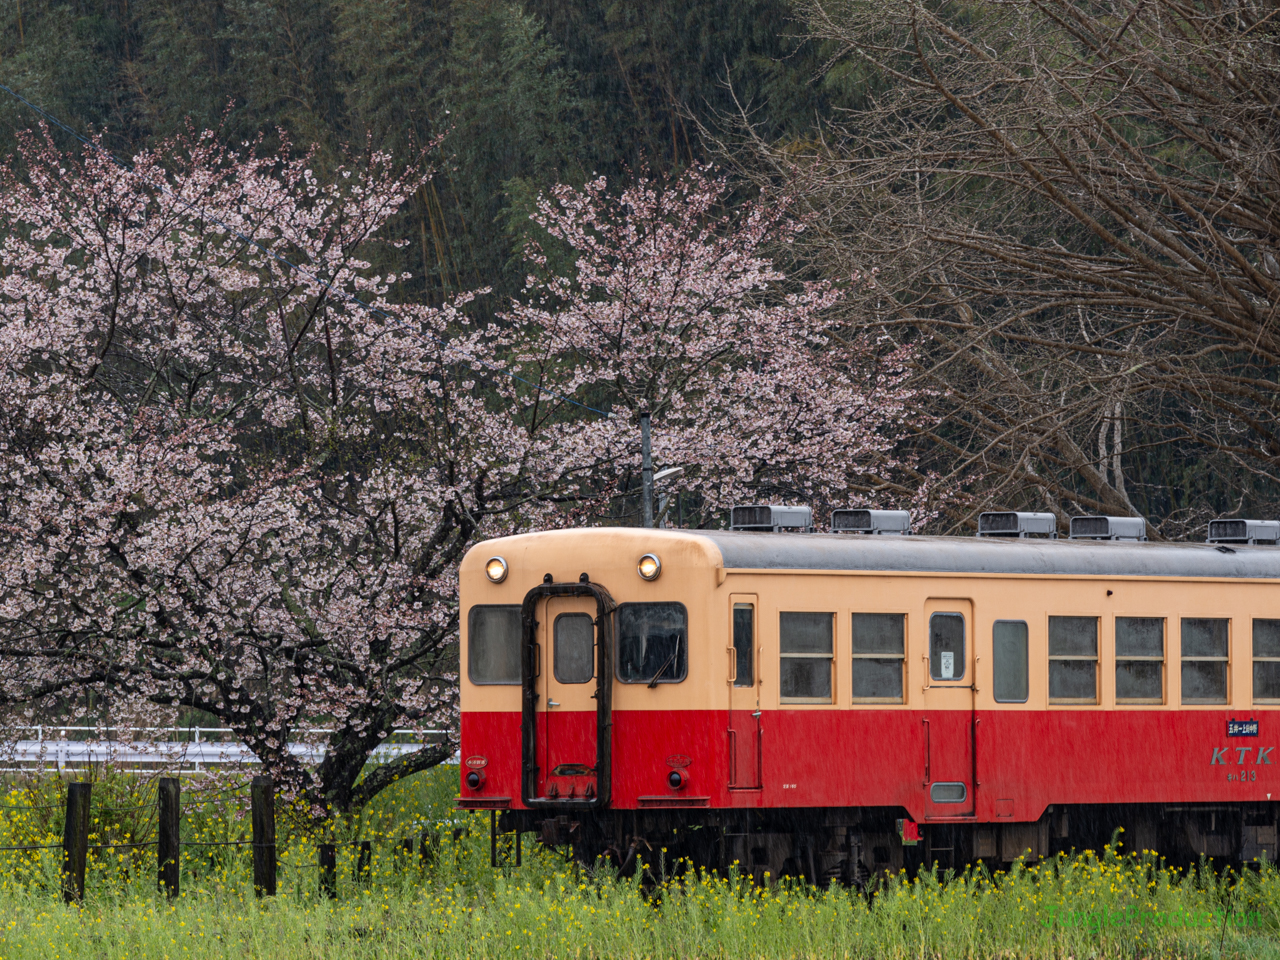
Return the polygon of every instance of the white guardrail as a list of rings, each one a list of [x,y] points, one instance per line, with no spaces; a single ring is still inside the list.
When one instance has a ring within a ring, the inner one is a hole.
[[[260,762],[250,749],[238,740],[207,739],[211,735],[235,734],[230,728],[189,727],[175,728],[128,728],[131,733],[185,735],[189,740],[162,740],[68,739],[66,735],[102,733],[102,728],[82,726],[38,726],[11,730],[18,733],[35,733],[37,738],[17,740],[11,747],[0,744],[0,762],[8,762],[0,770],[12,771],[34,767],[53,768],[62,771],[97,763],[108,763],[124,766],[165,765],[199,772],[205,766],[247,765]],[[376,762],[385,762],[420,749],[426,741],[406,743],[383,743],[374,749],[371,759]],[[308,764],[321,762],[326,752],[325,745],[300,743],[288,745],[289,753]],[[448,731],[393,730],[392,735],[419,737],[447,736]],[[301,731],[309,735],[324,735],[333,731],[316,729]],[[456,752],[446,763],[459,763]]]

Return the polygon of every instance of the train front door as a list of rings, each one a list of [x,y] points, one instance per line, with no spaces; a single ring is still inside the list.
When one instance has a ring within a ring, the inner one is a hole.
[[[922,767],[926,817],[941,819],[972,816],[975,810],[975,668],[973,603],[968,599],[929,599],[925,605],[925,649],[923,656],[922,724],[923,748]]]
[[[730,595],[729,630],[730,644],[727,649],[729,704],[728,718],[729,788],[739,790],[757,790],[761,789],[762,747],[762,732],[759,687],[757,627],[758,599],[753,595]]]
[[[596,603],[595,598],[548,596],[540,605],[538,636],[540,672],[536,680],[538,696],[537,718],[538,724],[537,795],[546,799],[579,800],[595,798],[599,787],[596,775],[597,752],[596,647]]]

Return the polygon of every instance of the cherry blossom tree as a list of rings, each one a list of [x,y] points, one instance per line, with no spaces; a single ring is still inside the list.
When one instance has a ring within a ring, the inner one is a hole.
[[[540,201],[534,220],[574,256],[571,270],[551,271],[550,249],[529,245],[526,297],[507,314],[515,332],[509,343],[518,368],[544,369],[552,356],[566,374],[565,389],[606,402],[615,416],[592,433],[596,460],[625,481],[637,473],[636,432],[641,411],[652,414],[654,461],[686,469],[670,489],[687,491],[699,508],[693,524],[715,522],[733,502],[774,496],[829,507],[896,496],[927,516],[932,489],[900,475],[911,459],[901,453],[903,435],[917,415],[915,393],[903,385],[912,350],[882,340],[832,308],[874,285],[856,274],[839,283],[822,280],[795,282],[777,265],[772,254],[785,249],[804,228],[785,195],[767,195],[730,207],[731,184],[708,169],[695,169],[666,185],[643,177],[616,194],[602,177],[578,189],[561,185]]]
[[[252,145],[233,152],[208,134],[174,140],[120,168],[99,147],[66,156],[39,134],[23,138],[21,156],[0,174],[0,698],[32,716],[103,719],[111,709],[150,704],[156,717],[193,707],[231,728],[281,781],[322,809],[357,807],[393,779],[438,763],[454,751],[453,735],[361,776],[372,750],[397,726],[456,729],[456,565],[470,542],[538,520],[558,493],[574,490],[577,458],[565,456],[563,437],[541,437],[527,425],[522,383],[502,375],[485,380],[491,338],[468,322],[465,296],[438,310],[388,301],[399,278],[372,269],[376,231],[431,173],[419,162],[403,168],[373,151],[319,183],[307,153],[261,156]],[[288,747],[317,739],[327,752],[317,768],[304,765]]]
[[[351,158],[322,184],[307,152],[264,155],[252,144],[229,150],[213,134],[185,135],[118,165],[97,146],[65,155],[43,134],[28,134],[0,179],[0,704],[43,719],[171,718],[191,708],[230,728],[314,814],[358,807],[392,781],[439,763],[456,749],[453,732],[390,763],[368,767],[370,755],[396,727],[457,730],[457,565],[470,543],[517,529],[597,521],[639,458],[636,413],[653,411],[658,458],[687,467],[682,483],[710,512],[757,491],[829,500],[870,495],[902,461],[893,453],[913,399],[899,384],[908,355],[833,319],[832,309],[857,283],[791,282],[765,252],[803,228],[769,197],[726,213],[727,183],[698,170],[667,186],[642,180],[615,196],[603,181],[557,190],[539,207],[538,222],[573,254],[559,276],[541,248],[529,247],[530,285],[498,324],[481,329],[466,314],[472,293],[433,309],[395,296],[405,276],[376,269],[381,229],[431,174],[420,160],[403,167],[376,150]],[[305,763],[291,747],[324,746],[319,764]]]

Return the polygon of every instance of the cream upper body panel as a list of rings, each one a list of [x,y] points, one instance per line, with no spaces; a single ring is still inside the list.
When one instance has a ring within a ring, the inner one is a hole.
[[[460,567],[462,709],[467,710],[520,710],[519,686],[471,684],[467,675],[467,611],[475,604],[520,605],[528,591],[542,582],[548,573],[556,583],[577,582],[583,573],[609,591],[616,603],[679,602],[688,610],[688,677],[681,683],[660,683],[651,689],[644,684],[615,684],[613,709],[706,709],[708,704],[727,696],[719,667],[725,658],[722,641],[714,652],[708,637],[720,634],[707,601],[722,581],[722,557],[711,540],[694,532],[620,528],[584,528],[531,533],[486,541],[469,550]],[[641,557],[651,553],[659,557],[662,571],[655,581],[642,580],[636,569]],[[485,564],[496,555],[507,561],[508,576],[500,583],[491,583],[485,573]]]
[[[778,709],[779,617],[785,612],[821,612],[833,615],[833,686],[830,704],[787,704],[788,709],[885,708],[851,698],[848,677],[851,662],[850,617],[857,612],[904,615],[903,709],[918,707],[930,682],[926,660],[929,612],[947,600],[963,601],[967,619],[970,670],[965,677],[977,708],[1038,709],[1131,708],[1116,698],[1116,618],[1164,618],[1162,704],[1143,704],[1143,709],[1214,709],[1182,702],[1180,621],[1185,617],[1229,620],[1229,706],[1252,707],[1252,619],[1280,619],[1280,548],[1181,544],[674,531],[633,528],[583,528],[521,535],[479,543],[464,559],[460,572],[463,710],[519,711],[520,686],[480,686],[467,681],[467,612],[473,604],[518,604],[549,573],[555,582],[575,582],[583,572],[610,591],[616,603],[667,601],[683,603],[688,613],[688,675],[682,683],[614,684],[614,710],[727,709],[733,597],[758,597],[755,611],[761,668],[760,706]],[[1051,617],[1097,618],[1097,698],[1092,704],[1054,704],[1049,699],[1047,628]],[[1030,667],[1027,701],[997,704],[992,695],[991,643],[995,623],[1025,621]],[[646,552],[660,557],[662,574],[651,583],[640,578],[635,566]],[[493,556],[503,556],[510,572],[501,584],[488,581],[483,566]]]

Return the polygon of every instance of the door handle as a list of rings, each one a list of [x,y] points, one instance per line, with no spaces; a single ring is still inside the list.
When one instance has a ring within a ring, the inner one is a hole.
[[[559,703],[554,700],[548,699],[547,704],[548,707],[556,707],[560,705]]]
[[[752,712],[752,717],[758,719],[762,716],[762,712],[759,710]]]

